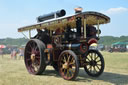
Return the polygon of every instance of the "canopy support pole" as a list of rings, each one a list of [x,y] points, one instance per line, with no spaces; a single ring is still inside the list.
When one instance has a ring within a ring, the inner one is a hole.
[[[84,18],[84,38],[86,38],[86,18]]]
[[[97,24],[98,34],[98,39],[100,37],[99,34],[100,34],[99,31],[100,30],[99,27],[99,19]]]
[[[24,36],[26,39],[30,39],[22,32],[21,32]]]
[[[52,30],[50,30],[50,38],[52,35]]]
[[[31,40],[31,30],[29,30],[29,37]]]

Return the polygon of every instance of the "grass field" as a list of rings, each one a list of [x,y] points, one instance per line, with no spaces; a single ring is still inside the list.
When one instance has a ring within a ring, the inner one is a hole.
[[[48,66],[45,72],[41,75],[40,76],[30,75],[27,71],[25,67],[24,62],[23,60],[12,60],[9,55],[5,55],[3,59],[2,58],[0,55],[0,85],[128,85],[128,53],[114,53],[102,52],[103,55],[105,60],[105,70],[103,74],[100,77],[96,78],[91,77],[86,74],[83,69],[80,69],[79,75],[75,81],[69,81],[65,80],[59,76],[60,75],[56,72],[54,70],[51,66]]]

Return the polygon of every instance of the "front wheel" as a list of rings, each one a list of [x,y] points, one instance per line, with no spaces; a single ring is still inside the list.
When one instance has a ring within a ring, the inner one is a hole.
[[[93,77],[97,77],[101,75],[103,73],[105,64],[104,61],[104,59],[102,55],[99,51],[95,50],[89,50],[84,56],[85,60],[85,64],[86,63],[84,67],[84,68],[88,75],[92,76]]]
[[[74,80],[77,76],[79,72],[79,67],[78,58],[74,52],[70,50],[66,50],[64,51],[60,54],[58,63],[60,75],[65,79],[68,80]]]

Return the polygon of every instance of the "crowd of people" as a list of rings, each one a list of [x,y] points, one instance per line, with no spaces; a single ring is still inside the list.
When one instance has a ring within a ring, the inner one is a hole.
[[[23,59],[24,55],[24,48],[20,48],[16,49],[12,49],[10,53],[11,59],[15,59],[13,60],[19,59]],[[5,54],[1,48],[0,50],[0,54],[1,58],[4,58],[4,54]]]
[[[24,48],[19,48],[18,50],[14,49],[11,51],[11,59],[19,59],[23,59],[24,55]],[[19,57],[20,58],[18,58],[18,57]]]

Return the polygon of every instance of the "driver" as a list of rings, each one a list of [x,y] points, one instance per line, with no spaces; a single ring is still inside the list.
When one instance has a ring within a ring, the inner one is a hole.
[[[42,41],[46,44],[50,43],[51,41],[50,37],[48,33],[48,31],[49,30],[45,29],[42,31],[41,29],[37,29],[37,34],[32,38],[34,38],[38,39]]]

